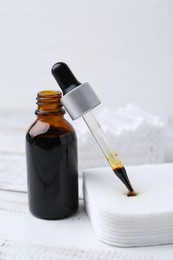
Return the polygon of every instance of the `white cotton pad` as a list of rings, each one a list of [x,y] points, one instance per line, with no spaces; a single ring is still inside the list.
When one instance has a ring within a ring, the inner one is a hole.
[[[116,176],[110,168],[98,168],[86,170],[83,173],[83,187],[84,199],[86,210],[89,216],[96,235],[99,239],[109,244],[123,247],[138,246],[155,245],[173,243],[173,164],[159,164],[157,165],[129,166],[126,169],[131,183],[138,195],[133,197],[128,197],[127,195],[128,191],[124,185]]]
[[[133,103],[115,110],[108,108],[104,108],[97,112],[96,117],[102,128],[106,136],[112,145],[113,150],[118,151],[118,153],[125,165],[137,165],[159,163],[164,163],[165,147],[165,137],[166,123],[160,118],[147,112]],[[87,168],[106,167],[107,163],[102,153],[92,135],[85,124],[81,117],[80,119],[73,122],[77,133],[78,139],[79,161],[79,169],[82,171]]]

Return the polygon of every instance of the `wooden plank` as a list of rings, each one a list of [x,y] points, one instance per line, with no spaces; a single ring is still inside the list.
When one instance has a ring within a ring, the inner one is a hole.
[[[27,190],[26,171],[26,166],[25,159],[24,155],[8,154],[10,153],[4,154],[1,153],[0,156],[0,189],[6,190],[10,190],[17,191],[26,192]]]
[[[36,245],[29,243],[18,243],[13,241],[0,239],[0,255],[1,259],[6,260],[13,259],[20,260],[18,259],[24,260],[22,259],[29,260],[29,259],[36,260],[40,259],[59,260],[74,260],[78,259],[85,260],[96,260],[100,259],[113,260],[117,259],[122,260],[154,260],[154,257],[144,255],[144,256],[120,252],[121,251],[111,249],[109,250],[97,250],[81,248],[69,247],[70,248],[64,247],[57,247],[40,245]]]

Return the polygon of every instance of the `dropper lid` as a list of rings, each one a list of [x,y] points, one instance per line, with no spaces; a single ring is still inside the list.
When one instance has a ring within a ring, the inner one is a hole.
[[[52,73],[55,79],[59,85],[62,90],[64,95],[81,84],[76,78],[72,72],[66,64],[62,62],[57,62],[52,68]]]
[[[90,83],[85,83],[81,84],[76,78],[70,69],[66,64],[62,62],[57,62],[52,68],[52,74],[62,90],[64,95],[61,100],[62,103],[73,120],[78,118],[80,117],[101,103],[101,102],[92,88],[89,84]]]

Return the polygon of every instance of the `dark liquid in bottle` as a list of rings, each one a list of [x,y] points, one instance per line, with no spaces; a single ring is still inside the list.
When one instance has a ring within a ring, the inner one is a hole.
[[[46,133],[40,134],[34,137],[30,136],[29,132],[27,133],[26,140],[27,165],[28,179],[28,187],[29,205],[31,213],[39,218],[50,219],[59,219],[64,218],[74,213],[78,207],[78,182],[77,159],[76,134],[73,131],[68,133],[63,129],[52,127]]]

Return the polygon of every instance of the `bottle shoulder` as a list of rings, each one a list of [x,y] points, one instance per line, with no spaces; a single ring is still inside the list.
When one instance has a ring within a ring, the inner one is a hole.
[[[54,136],[61,136],[61,135],[73,133],[75,136],[75,131],[72,125],[64,118],[62,119],[64,120],[55,120],[51,122],[52,121],[47,121],[36,119],[29,128],[27,132],[27,136],[29,133],[30,137],[32,137],[33,138],[39,135],[49,135],[49,137]]]

